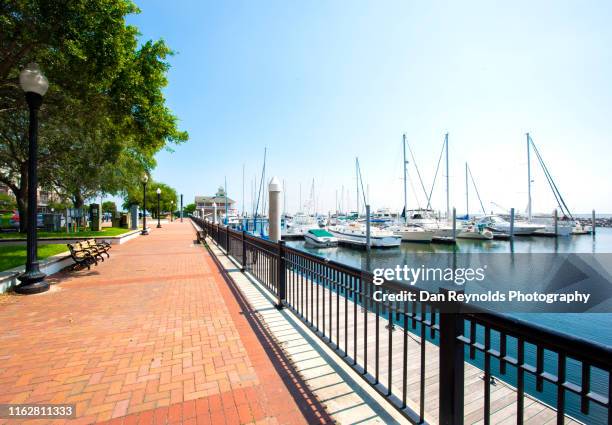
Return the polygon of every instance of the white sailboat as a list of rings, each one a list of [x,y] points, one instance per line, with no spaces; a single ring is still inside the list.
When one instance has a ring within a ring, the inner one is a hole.
[[[404,133],[403,138],[403,152],[404,162],[403,167],[404,181],[403,194],[404,198],[403,219],[403,223],[394,225],[388,228],[388,230],[392,231],[394,235],[400,236],[402,241],[411,242],[415,242],[430,243],[435,235],[434,231],[425,229],[424,227],[408,223],[407,204],[407,166],[408,162],[406,158],[406,137]]]
[[[511,223],[496,215],[486,215],[478,219],[479,220],[475,223],[484,225],[494,233],[510,234]],[[515,221],[513,228],[514,235],[532,235],[535,231],[543,229],[545,226],[541,224],[530,223],[525,221]]]
[[[576,222],[571,213],[549,171],[539,151],[528,133],[526,132],[528,173],[528,202],[527,209],[529,221],[533,223],[543,225],[543,229],[537,230],[532,234],[546,236],[568,236],[572,234],[576,226]],[[556,219],[557,210],[553,213],[553,217],[549,216],[532,217],[532,210],[531,187],[531,172],[530,157],[532,148],[541,167],[561,212],[562,218]]]

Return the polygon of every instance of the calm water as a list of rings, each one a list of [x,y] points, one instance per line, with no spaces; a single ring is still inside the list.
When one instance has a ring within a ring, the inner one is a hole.
[[[539,261],[541,254],[562,253],[587,253],[608,254],[612,253],[612,228],[600,228],[595,235],[577,235],[559,238],[535,237],[516,237],[515,241],[491,241],[459,240],[457,245],[402,243],[400,248],[371,251],[370,268],[389,267],[395,264],[409,264],[424,253],[459,254],[506,253],[520,254],[521,259],[533,255],[534,261]],[[569,334],[612,346],[612,313],[511,313],[510,315]],[[344,247],[320,249],[307,247],[303,241],[288,241],[287,245],[342,263],[360,268],[366,263],[366,251]],[[592,413],[588,418],[579,413],[579,400],[568,392],[566,396],[568,413],[586,423],[605,423],[605,414],[602,409],[592,404]],[[534,380],[527,378],[526,391],[548,403],[555,405],[555,388],[551,385],[546,384],[543,393],[536,393]],[[593,389],[607,394],[607,376],[595,370],[592,376]],[[580,375],[579,366],[568,361],[568,379],[579,383]],[[556,374],[556,360],[552,355],[545,358],[545,369]],[[520,285],[525,285],[530,275],[530,271],[520,270],[522,277],[515,276]],[[511,383],[515,378],[515,373],[511,372],[501,378]],[[477,357],[472,363],[482,368],[483,357]],[[493,373],[499,375],[494,364]]]
[[[600,228],[595,235],[577,235],[559,238],[537,237],[516,237],[514,242],[497,240],[488,241],[468,240],[458,240],[457,245],[402,243],[401,248],[377,250],[372,250],[370,262],[372,268],[387,267],[391,264],[403,264],[420,253],[450,253],[455,252],[463,254],[476,253],[508,253],[513,252],[519,254],[564,253],[612,253],[612,228]],[[516,313],[512,315],[538,324],[562,330],[566,332],[612,346],[612,313],[575,313],[554,314],[544,313]],[[352,266],[361,268],[365,261],[367,255],[365,251],[343,247],[320,249],[307,247],[303,241],[288,241],[287,245]]]

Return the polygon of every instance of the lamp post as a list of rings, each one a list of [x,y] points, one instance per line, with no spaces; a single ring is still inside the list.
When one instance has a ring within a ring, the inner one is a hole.
[[[174,205],[174,201],[172,199],[171,202],[170,217],[170,221],[173,222]]]
[[[18,277],[21,283],[16,288],[16,292],[23,294],[32,294],[44,292],[49,290],[49,284],[44,280],[46,275],[40,271],[37,256],[37,191],[38,187],[37,176],[37,150],[38,112],[48,88],[48,81],[35,63],[30,63],[21,72],[19,77],[20,85],[24,92],[29,109],[29,130],[28,135],[29,141],[28,177],[27,232],[27,250],[26,269],[24,273]]]
[[[146,187],[148,180],[148,176],[146,173],[142,175],[141,181],[143,185],[143,225],[141,233],[141,235],[147,235],[149,234],[148,230],[146,226]]]
[[[157,228],[161,228],[162,227],[160,221],[160,199],[161,189],[159,188],[158,187],[156,191],[157,195],[157,209],[158,221]]]

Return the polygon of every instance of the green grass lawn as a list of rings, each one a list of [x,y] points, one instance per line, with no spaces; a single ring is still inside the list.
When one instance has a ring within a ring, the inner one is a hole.
[[[65,231],[57,232],[52,232],[38,231],[38,238],[49,237],[59,238],[72,237],[106,237],[117,236],[130,231],[130,229],[107,227],[100,231],[92,231],[88,230],[84,231],[66,233]],[[26,239],[26,234],[17,232],[2,232],[0,235],[0,239]]]
[[[0,246],[0,271],[10,269],[21,265],[25,265],[26,257],[26,246]],[[69,250],[65,244],[49,244],[47,245],[42,245],[38,247],[38,259],[40,260]]]

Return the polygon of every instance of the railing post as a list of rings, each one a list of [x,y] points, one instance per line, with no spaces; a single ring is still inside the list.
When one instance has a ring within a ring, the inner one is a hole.
[[[243,229],[241,237],[241,247],[242,257],[241,268],[241,272],[244,272],[246,269],[246,253],[245,234],[246,233]]]
[[[225,230],[226,232],[226,247],[225,245],[226,251],[226,255],[229,256],[230,254],[230,230],[229,225],[226,224]]]
[[[278,243],[277,271],[277,292],[278,298],[276,306],[277,309],[282,309],[286,298],[286,281],[285,252],[285,241],[279,240]]]
[[[441,425],[462,425],[464,422],[464,347],[462,342],[457,339],[463,332],[464,321],[462,314],[452,313],[441,313],[439,326],[440,332],[439,363],[440,367],[439,386],[439,416]]]

